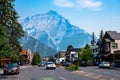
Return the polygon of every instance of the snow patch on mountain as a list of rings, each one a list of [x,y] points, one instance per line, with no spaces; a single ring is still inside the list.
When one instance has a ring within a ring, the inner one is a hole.
[[[60,15],[55,11],[52,11],[52,10],[48,12],[43,14],[37,14],[31,17],[28,17],[24,19],[20,20],[21,25],[22,24],[24,31],[32,37],[43,43],[56,50],[59,50],[66,49],[68,45],[73,45],[75,47],[81,47],[90,42],[91,38],[91,35],[84,30],[79,28],[79,27],[73,25],[66,19]]]

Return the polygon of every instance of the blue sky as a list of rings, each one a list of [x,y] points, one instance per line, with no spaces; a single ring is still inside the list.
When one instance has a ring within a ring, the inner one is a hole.
[[[112,31],[116,31],[120,33],[120,0],[17,0],[14,2],[16,11],[17,11],[20,18],[21,19],[32,16],[39,13],[42,14],[48,12],[49,10],[53,10],[58,12],[61,15],[70,21],[71,24],[78,26],[83,29],[90,33],[90,35],[93,31],[97,37],[98,36],[101,30],[106,31],[110,30]]]

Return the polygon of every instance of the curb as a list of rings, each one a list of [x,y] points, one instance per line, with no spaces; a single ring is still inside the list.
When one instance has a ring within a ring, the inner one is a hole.
[[[111,69],[118,70],[120,70],[120,68],[115,67],[111,67]]]

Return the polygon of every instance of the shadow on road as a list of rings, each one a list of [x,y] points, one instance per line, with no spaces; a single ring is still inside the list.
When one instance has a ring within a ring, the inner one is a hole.
[[[12,79],[10,80],[17,78],[13,76],[11,76],[15,74],[3,75],[5,74],[0,74],[0,79],[8,79],[6,78]]]

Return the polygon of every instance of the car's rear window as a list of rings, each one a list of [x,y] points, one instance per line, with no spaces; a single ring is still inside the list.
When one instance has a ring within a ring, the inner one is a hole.
[[[49,62],[46,64],[55,64],[53,62]]]
[[[15,64],[9,64],[5,67],[8,68],[17,67],[19,65]]]

